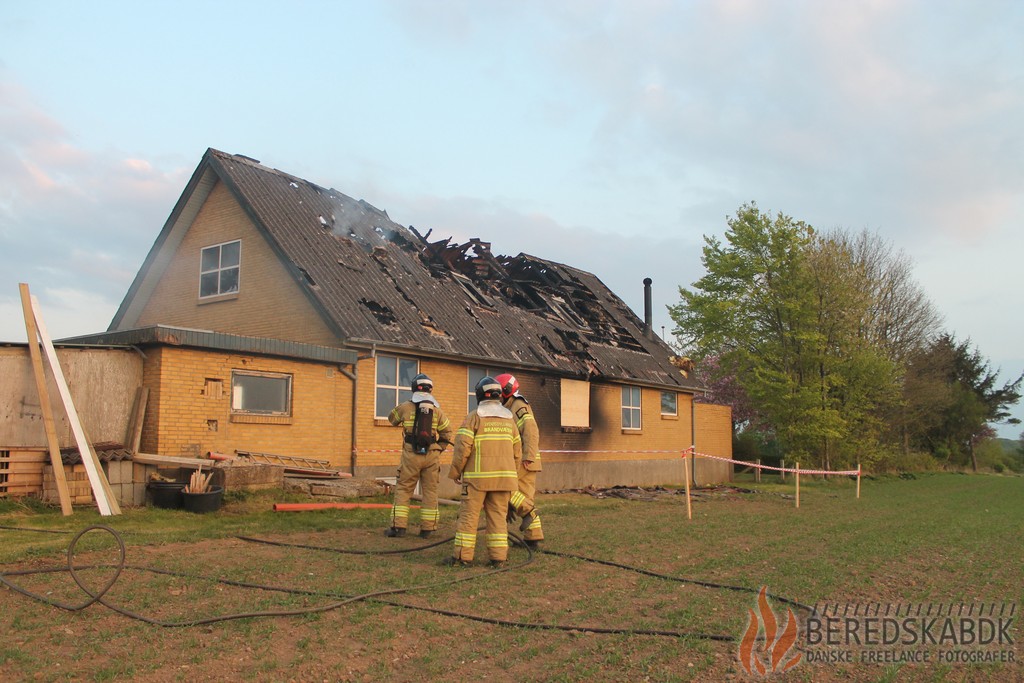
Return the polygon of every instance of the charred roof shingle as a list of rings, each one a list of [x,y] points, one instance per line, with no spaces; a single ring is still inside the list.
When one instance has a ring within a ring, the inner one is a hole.
[[[451,355],[526,368],[539,368],[562,375],[636,381],[675,388],[700,389],[700,385],[672,365],[673,351],[661,339],[643,334],[643,322],[592,273],[520,253],[513,257],[492,255],[489,243],[476,239],[460,245],[448,239],[430,242],[427,236],[392,221],[386,212],[360,200],[265,166],[250,158],[209,149],[204,159],[233,193],[277,251],[347,345],[373,344],[417,349],[426,354]]]

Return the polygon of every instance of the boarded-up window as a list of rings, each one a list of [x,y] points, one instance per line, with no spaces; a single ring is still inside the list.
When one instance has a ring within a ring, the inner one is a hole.
[[[590,382],[561,379],[561,427],[566,428],[590,428]]]
[[[223,380],[212,378],[205,378],[205,388],[204,392],[206,397],[210,399],[221,399],[223,395]]]

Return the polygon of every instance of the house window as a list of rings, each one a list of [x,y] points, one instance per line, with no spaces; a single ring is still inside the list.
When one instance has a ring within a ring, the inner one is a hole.
[[[627,430],[637,430],[641,429],[641,391],[639,387],[634,387],[624,386],[622,389],[622,429]]]
[[[379,354],[376,359],[376,381],[375,418],[387,418],[393,408],[400,403],[411,399],[412,393],[411,387],[412,381],[419,372],[418,360]]]
[[[232,374],[232,398],[231,407],[232,413],[241,414],[285,416],[291,415],[292,376],[288,374],[242,371],[234,370]]]
[[[200,298],[216,296],[239,292],[240,254],[240,241],[234,241],[203,248],[201,254]]]
[[[476,385],[483,377],[488,376],[495,377],[504,371],[478,366],[468,366],[468,411],[471,412],[477,408],[477,401],[475,393]]]
[[[661,392],[661,415],[666,416],[678,416],[677,397],[677,392]]]

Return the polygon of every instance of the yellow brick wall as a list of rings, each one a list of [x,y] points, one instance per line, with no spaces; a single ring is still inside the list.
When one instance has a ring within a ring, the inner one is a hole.
[[[697,452],[732,459],[732,430],[731,407],[713,404],[697,403],[696,407],[697,436],[696,443]],[[698,457],[698,482],[731,480],[732,465],[724,462]],[[705,476],[701,477],[702,472]]]
[[[637,432],[621,430],[621,388],[617,385],[593,384],[591,388],[591,434],[562,433],[558,379],[516,371],[522,393],[531,403],[540,429],[542,451],[569,450],[598,450],[621,451],[616,453],[548,453],[543,456],[545,462],[596,462],[628,459],[645,460],[678,459],[692,441],[690,395],[677,394],[677,415],[673,417],[661,416],[660,390],[642,389],[641,407],[643,428]],[[397,451],[401,446],[401,432],[381,420],[374,420],[375,360],[367,359],[359,362],[358,466],[363,467],[398,465],[399,457]],[[468,366],[461,363],[421,360],[419,369],[433,379],[435,396],[455,428],[461,424],[468,411]],[[671,451],[667,453],[642,453],[637,451]]]
[[[258,336],[331,346],[339,343],[260,233],[223,184],[218,182],[200,211],[139,317],[136,327],[159,324],[228,332],[241,335]],[[199,303],[200,256],[202,248],[241,239],[240,287],[238,293],[216,301]]]
[[[336,366],[330,364],[171,347],[165,347],[149,352],[145,381],[151,392],[143,433],[143,451],[183,457],[203,456],[210,451],[229,453],[242,450],[328,460],[337,466],[348,467],[350,450],[351,382]],[[231,413],[231,370],[292,374],[292,415],[288,424],[248,423],[233,419]],[[223,391],[220,396],[209,396],[206,391],[208,379],[222,380]]]
[[[202,456],[211,451],[229,453],[244,450],[322,459],[347,470],[351,464],[352,383],[336,366],[320,363],[173,347],[147,348],[144,381],[151,391],[143,432],[142,451],[177,456]],[[691,443],[691,396],[679,393],[677,416],[661,416],[660,390],[642,389],[642,429],[636,432],[621,430],[621,386],[595,384],[591,386],[591,434],[561,432],[559,379],[517,372],[523,394],[531,401],[540,430],[544,462],[555,465],[632,461],[677,461]],[[233,369],[293,375],[293,414],[288,424],[254,424],[231,419],[231,373]],[[396,468],[400,460],[401,430],[374,416],[376,361],[369,357],[358,362],[357,439],[357,468]],[[455,430],[464,421],[468,408],[468,365],[449,361],[420,360],[419,370],[434,379],[435,394]],[[698,452],[731,457],[731,416],[728,407],[696,404]],[[729,481],[731,468],[726,464],[699,458],[697,482]],[[221,380],[223,391],[220,396],[207,395],[207,380]],[[450,458],[450,448],[441,462],[445,472]],[[613,451],[585,453],[549,452],[564,451]]]

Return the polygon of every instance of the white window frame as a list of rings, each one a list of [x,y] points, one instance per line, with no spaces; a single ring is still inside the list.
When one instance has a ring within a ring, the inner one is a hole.
[[[394,407],[412,397],[411,384],[412,379],[419,373],[419,360],[414,358],[387,354],[377,354],[375,365],[375,419],[386,419]],[[381,362],[389,362],[394,363],[394,370],[395,384],[381,383],[380,378]],[[409,363],[413,364],[412,376],[407,381],[403,381],[402,371],[403,363],[408,367]],[[382,390],[392,392],[390,398],[384,400],[384,404],[394,401],[389,405],[381,404]]]
[[[621,429],[629,431],[638,431],[642,429],[642,392],[640,387],[636,386],[624,385],[621,391],[621,412],[622,420]]]
[[[663,416],[678,417],[678,393],[669,391],[661,391],[661,415]],[[672,397],[672,408],[671,412],[666,411],[665,404],[666,397]]]
[[[293,378],[292,374],[233,369],[231,375],[231,414],[239,415],[292,416],[292,409]],[[254,409],[243,405],[245,401],[245,394],[244,387],[235,380],[240,377],[260,378],[270,380],[277,380],[285,382],[284,403],[281,410],[273,409]]]
[[[240,290],[241,250],[241,240],[233,240],[209,246],[201,248],[200,259],[199,299],[207,299],[232,294],[237,294]],[[238,244],[238,262],[234,264],[223,265],[223,248],[233,244]],[[204,277],[216,274],[217,282],[216,292],[203,294],[203,285]],[[235,284],[234,288],[226,289],[221,285],[224,274],[230,271],[236,271]],[[217,267],[203,268],[206,253],[215,249],[217,250]]]

